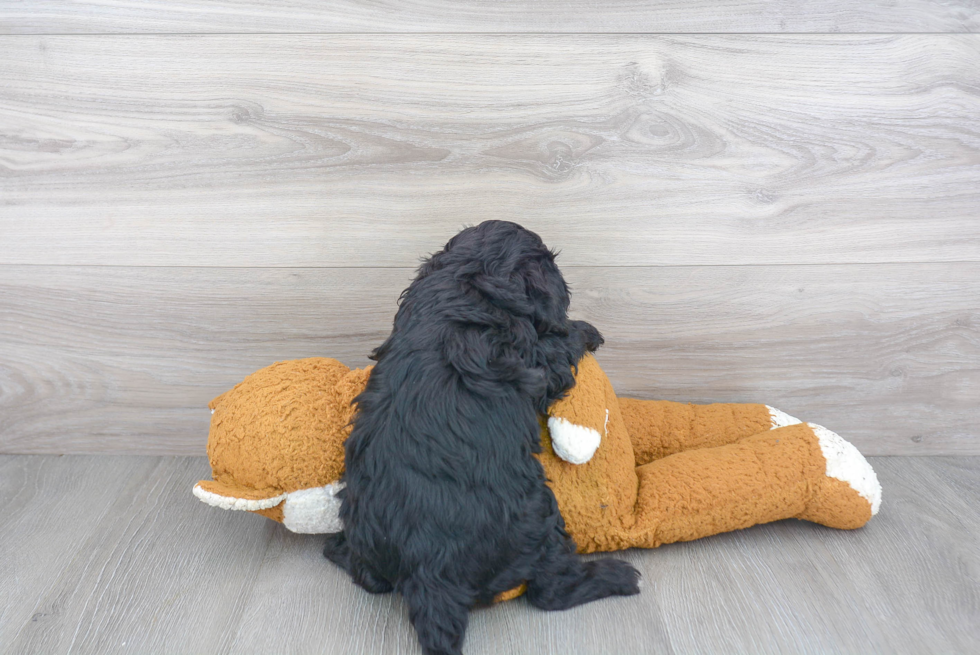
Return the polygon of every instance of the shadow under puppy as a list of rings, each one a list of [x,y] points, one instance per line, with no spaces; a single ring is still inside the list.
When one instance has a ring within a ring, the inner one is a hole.
[[[329,537],[323,553],[370,593],[397,591],[403,595],[422,648],[429,654],[460,654],[469,610],[526,581],[528,602],[544,610],[561,610],[612,595],[638,594],[639,573],[627,563],[612,559],[585,562],[577,556],[540,463],[531,455],[540,451],[538,416],[575,384],[571,369],[587,351],[593,351],[604,341],[592,324],[567,319],[570,293],[551,253],[536,234],[510,222],[488,221],[459,233],[420,267],[417,277],[401,296],[391,335],[371,356],[377,363],[357,404],[352,433],[346,443],[346,469],[341,511],[345,531]]]

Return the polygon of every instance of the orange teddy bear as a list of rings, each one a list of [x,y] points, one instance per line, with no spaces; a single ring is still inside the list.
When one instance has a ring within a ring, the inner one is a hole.
[[[882,490],[870,465],[854,446],[826,428],[799,421],[764,404],[693,404],[620,398],[591,354],[579,362],[575,387],[542,418],[540,459],[569,531],[582,553],[608,551],[689,540],[781,519],[798,518],[845,530],[861,527],[878,511]],[[338,491],[343,487],[344,447],[354,409],[350,402],[364,388],[371,369],[350,369],[334,359],[313,358],[280,362],[252,374],[234,388],[211,401],[212,421],[207,449],[214,480],[196,483],[193,494],[215,507],[252,511],[281,522],[294,533],[340,532]]]

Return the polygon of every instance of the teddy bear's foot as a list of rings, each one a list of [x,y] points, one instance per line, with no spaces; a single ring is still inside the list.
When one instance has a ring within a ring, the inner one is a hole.
[[[772,425],[771,429],[777,429],[777,428],[801,423],[800,420],[776,408],[766,405],[770,415]]]
[[[840,529],[854,529],[862,526],[877,513],[881,502],[881,487],[871,466],[855,447],[835,433],[819,425],[807,423],[819,442],[820,449],[826,461],[825,475],[817,481],[813,494],[804,511],[797,518]]]

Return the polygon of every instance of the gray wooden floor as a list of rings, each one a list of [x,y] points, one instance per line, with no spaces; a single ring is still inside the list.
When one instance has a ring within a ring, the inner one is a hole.
[[[15,653],[418,653],[400,598],[365,594],[319,556],[321,538],[295,535],[260,517],[211,509],[190,496],[191,484],[210,473],[204,458],[144,456],[19,456],[0,456],[0,651]],[[604,601],[562,613],[541,613],[520,600],[472,613],[466,653],[977,653],[980,645],[980,457],[893,457],[872,459],[886,496],[880,514],[862,530],[844,533],[792,520],[690,543],[622,554],[644,573],[644,587],[640,597]]]

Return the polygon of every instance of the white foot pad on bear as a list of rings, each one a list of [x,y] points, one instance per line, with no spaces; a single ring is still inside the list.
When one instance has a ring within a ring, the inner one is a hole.
[[[584,464],[590,460],[600,445],[602,436],[596,430],[583,426],[575,424],[561,417],[549,417],[547,425],[551,436],[553,449],[558,456],[564,460],[574,464]],[[608,408],[606,414],[606,426],[608,423]]]
[[[789,415],[782,411],[773,407],[766,405],[767,409],[769,410],[772,424],[772,429],[776,429],[781,427],[802,423],[799,419]]]
[[[343,523],[339,515],[341,501],[337,494],[345,485],[341,481],[320,487],[307,488],[289,493],[283,506],[283,525],[292,532],[306,534],[334,533],[343,531]]]
[[[826,460],[826,476],[844,481],[870,503],[872,517],[880,509],[882,490],[876,475],[871,466],[857,448],[835,433],[819,425],[809,423],[807,424],[818,438],[822,453]]]

